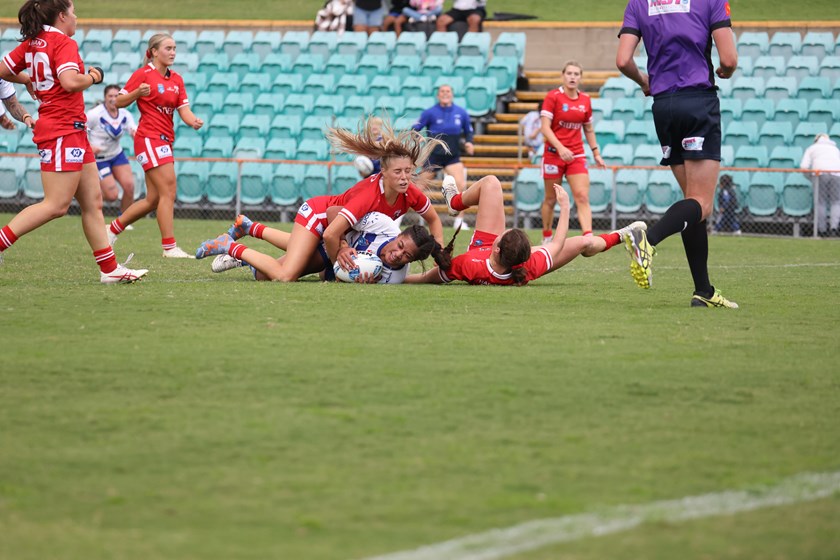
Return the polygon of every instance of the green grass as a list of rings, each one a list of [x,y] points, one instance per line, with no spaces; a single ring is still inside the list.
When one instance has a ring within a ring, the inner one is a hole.
[[[160,4],[145,2],[121,3],[117,14],[112,0],[79,0],[76,4],[76,13],[82,18],[198,19],[239,20],[259,19],[270,20],[295,20],[314,21],[315,14],[324,4],[320,1],[293,2],[288,0],[269,2],[262,0],[240,0],[232,2],[224,0],[182,0],[163,9]],[[622,20],[626,0],[611,0],[593,3],[571,3],[552,0],[531,0],[524,3],[519,0],[492,0],[488,4],[488,11],[492,13],[497,11],[536,15],[543,21],[595,21],[616,22]],[[775,21],[840,20],[840,8],[835,0],[813,0],[803,5],[780,0],[731,0],[733,21]],[[16,17],[21,2],[8,2],[0,7],[0,17]],[[451,2],[447,0],[445,8],[451,7]]]
[[[840,469],[840,426],[837,319],[840,306],[839,243],[827,241],[712,237],[711,278],[743,307],[736,311],[689,309],[690,281],[678,237],[661,244],[652,291],[640,291],[631,282],[623,249],[581,260],[522,289],[461,286],[354,286],[305,281],[289,285],[252,282],[244,269],[214,276],[207,262],[162,260],[156,223],[147,219],[119,238],[118,254],[137,253],[133,265],[151,268],[147,281],[128,286],[101,286],[77,217],[60,219],[19,240],[0,269],[0,313],[3,329],[0,380],[0,559],[351,559],[400,550],[532,519],[579,513],[616,504],[648,502],[772,482],[799,472]],[[836,530],[840,501],[836,499],[678,525],[647,526],[625,534],[580,541],[519,556],[519,560],[558,558],[836,558],[840,553]],[[225,222],[177,221],[178,239],[186,249],[226,228]]]

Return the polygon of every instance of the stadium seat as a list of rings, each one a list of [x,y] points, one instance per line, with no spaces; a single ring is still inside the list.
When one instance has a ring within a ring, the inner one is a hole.
[[[633,158],[632,165],[639,166],[658,166],[663,156],[661,146],[650,144],[641,144],[636,147]]]
[[[779,207],[779,198],[783,182],[783,173],[761,172],[757,172],[752,175],[749,183],[746,188],[746,198],[745,203],[750,213],[755,216],[770,216],[775,215]]]
[[[644,204],[648,211],[654,214],[664,214],[668,209],[672,205],[683,197],[682,192],[676,179],[670,170],[653,170],[650,174],[648,179],[644,197]]]
[[[272,81],[269,74],[259,72],[247,75],[240,81],[239,92],[244,93],[248,93],[254,96],[255,98],[261,94],[270,92],[272,84]]]
[[[404,57],[398,57],[393,60],[390,67],[390,75],[397,78],[402,81],[403,80],[410,76],[415,76],[419,74],[423,62],[419,56],[406,56]]]
[[[214,204],[223,205],[231,203],[236,195],[238,175],[238,167],[236,163],[224,161],[222,162],[213,162],[210,169],[207,179],[205,194],[208,200]]]
[[[802,45],[802,37],[799,32],[775,32],[769,43],[768,54],[772,56],[781,56],[785,60],[800,52]]]
[[[764,94],[767,98],[777,102],[782,99],[795,97],[797,90],[797,79],[790,77],[775,77],[769,79],[766,83]]]
[[[25,197],[35,200],[43,199],[44,193],[41,178],[40,162],[39,158],[28,158],[24,174],[24,178],[22,184],[22,191]]]
[[[248,205],[262,205],[269,194],[269,187],[272,176],[272,165],[268,163],[247,162],[242,164],[241,171],[241,203]]]
[[[199,135],[185,135],[177,134],[173,148],[173,153],[176,158],[184,158],[201,157],[203,154],[203,141]]]
[[[827,77],[806,77],[802,79],[797,88],[796,97],[799,99],[803,99],[809,102],[815,99],[822,98],[829,98],[831,95],[831,82]]]
[[[252,112],[254,103],[254,96],[249,93],[230,92],[225,98],[224,105],[224,113],[237,115],[241,119],[243,116]]]
[[[744,102],[749,99],[764,96],[765,86],[765,80],[762,78],[746,77],[740,77],[735,80],[732,87],[731,96]]]
[[[751,146],[745,145],[739,147],[735,153],[734,167],[744,167],[749,168],[766,167],[769,159],[768,150],[765,146]]]
[[[589,170],[590,178],[590,188],[589,192],[590,206],[593,213],[601,213],[606,211],[609,207],[612,194],[613,172],[608,169],[593,168]]]
[[[302,75],[289,73],[290,74],[280,73],[274,80],[271,87],[271,93],[283,95],[285,98],[293,94],[297,94],[301,92],[303,87],[303,79]]]
[[[764,55],[755,60],[750,76],[764,79],[765,81],[772,77],[785,75],[786,66],[784,57],[780,56],[774,56]]]
[[[397,39],[396,34],[392,31],[378,31],[371,34],[368,38],[365,50],[365,54],[391,55],[394,51]],[[423,53],[417,53],[418,56]]]
[[[837,100],[821,99],[815,99],[810,104],[808,111],[807,121],[814,123],[823,123],[828,130],[835,122],[840,122],[840,104]]]
[[[303,161],[326,161],[329,157],[329,146],[326,140],[322,138],[308,138],[300,141],[298,145],[296,159]]]
[[[203,157],[212,158],[231,158],[233,154],[234,143],[232,136],[223,137],[221,136],[209,136],[206,141],[203,148]]]
[[[227,55],[222,52],[212,52],[201,56],[197,71],[203,73],[209,77],[218,72],[226,72],[230,65],[230,61]]]
[[[0,153],[15,153],[19,143],[19,134],[17,129],[9,131],[5,130],[0,130]],[[9,161],[25,161],[25,158],[8,158]],[[6,159],[0,158],[0,162],[8,161]]]
[[[239,138],[259,138],[266,139],[269,137],[270,117],[263,114],[246,114],[242,119],[239,128]]]
[[[775,112],[773,120],[777,122],[789,122],[794,128],[801,121],[807,119],[808,102],[804,99],[782,99],[776,106]]]
[[[722,122],[727,123],[733,120],[740,119],[743,108],[743,103],[740,99],[728,98],[725,97],[720,99],[720,109]]]
[[[490,49],[491,37],[489,32],[467,32],[462,38],[456,49],[456,53],[458,57],[467,56],[478,56],[487,61],[488,55]]]
[[[353,165],[335,165],[331,167],[331,194],[341,194],[358,183],[361,178],[358,172]]]
[[[315,96],[316,98],[321,95],[334,93],[335,87],[335,76],[323,73],[313,73],[308,76],[305,81],[302,89],[302,93],[309,94]]]
[[[261,64],[260,71],[269,75],[272,81],[285,73],[290,72],[294,61],[290,55],[277,53],[272,52],[266,55]]]
[[[830,94],[830,98],[834,100],[840,101],[840,79],[836,80],[831,90]]]
[[[0,158],[0,199],[12,199],[17,198],[20,192],[20,185],[25,173],[27,165],[27,159],[20,157],[7,157],[5,158]],[[0,133],[0,142],[6,136],[14,136]],[[0,151],[5,151],[1,145]]]
[[[253,52],[259,55],[261,59],[265,59],[270,53],[276,52],[279,48],[280,43],[282,39],[282,34],[278,31],[268,31],[262,30],[255,33],[251,48]]]
[[[625,77],[614,77],[608,78],[600,90],[600,97],[615,100],[626,97],[642,97],[642,92],[638,85],[631,80]]]
[[[755,123],[760,127],[767,121],[772,119],[775,112],[775,107],[772,100],[761,98],[753,98],[744,102],[740,117],[742,121]]]
[[[193,72],[194,73],[189,73],[183,76],[185,86],[188,94],[194,95],[200,92],[205,91],[208,79],[203,73]],[[130,111],[136,111],[136,103],[129,107]],[[137,119],[137,114],[134,115]]]
[[[239,159],[258,159],[262,158],[266,149],[266,141],[264,137],[241,137],[234,147],[233,153],[233,157]]]
[[[643,109],[643,100],[632,97],[620,98],[613,101],[612,110],[610,118],[614,120],[622,120],[626,125],[633,121],[641,119]]]
[[[380,75],[374,77],[371,81],[368,88],[367,95],[377,98],[384,95],[394,95],[401,91],[401,80],[395,76],[389,75]],[[410,96],[410,92],[405,92],[406,97]]]
[[[386,72],[390,67],[389,61],[387,55],[363,55],[357,65],[356,70],[357,74],[364,75],[369,82],[376,76]]]
[[[735,151],[733,147],[725,144],[721,146],[721,166],[733,166],[735,158]]]
[[[602,151],[609,143],[620,143],[624,141],[625,125],[623,121],[604,120],[595,123],[595,130],[598,141],[602,148]]]
[[[512,57],[496,57],[488,63],[485,69],[485,76],[496,78],[497,84],[496,95],[503,95],[515,89],[518,75],[518,63],[516,59]]]
[[[607,165],[612,166],[618,166],[631,165],[633,161],[633,146],[629,144],[617,143],[611,143],[606,145],[602,149],[602,157]]]
[[[524,219],[527,219],[528,215],[539,213],[544,196],[544,181],[543,181],[540,168],[524,168],[519,171],[514,180],[513,184],[514,206],[514,226],[518,225],[520,214],[524,214]]]
[[[227,72],[218,72],[212,75],[207,82],[205,89],[209,92],[216,92],[221,93],[226,96],[229,92],[234,91],[235,82]]]
[[[309,43],[310,35],[308,31],[288,31],[283,34],[280,41],[279,48],[280,53],[289,55],[294,61],[300,54],[306,51]]]
[[[300,194],[304,200],[316,196],[320,196],[329,194],[329,182],[328,169],[326,165],[313,165],[306,165],[300,185]]]
[[[733,121],[726,128],[725,135],[723,141],[725,144],[730,145],[737,151],[738,147],[754,145],[758,137],[758,125],[754,122],[745,122]]]
[[[429,77],[433,82],[443,75],[449,75],[453,73],[454,63],[455,63],[454,58],[448,55],[431,55],[426,57],[422,70],[423,75]]]
[[[493,56],[512,56],[517,58],[520,65],[524,64],[526,41],[526,34],[523,32],[501,32],[493,46]]]
[[[262,64],[258,54],[251,52],[240,52],[232,57],[229,67],[229,71],[236,74],[240,80],[253,73],[260,71]]]
[[[342,95],[345,99],[355,95],[367,95],[369,86],[369,81],[366,75],[344,74],[338,81],[335,88],[335,93],[338,95]]]
[[[264,159],[283,160],[293,160],[296,158],[297,150],[297,140],[293,138],[271,138],[268,143],[264,155]]]
[[[767,148],[768,152],[778,146],[785,146],[790,145],[793,139],[793,127],[790,123],[782,122],[776,122],[768,121],[760,128],[759,137],[759,144]]]
[[[790,217],[803,217],[811,214],[814,206],[813,186],[811,181],[808,177],[801,173],[789,173],[782,187],[780,198],[780,205],[784,214]]]
[[[177,186],[176,198],[178,202],[190,204],[198,203],[203,197],[205,193],[205,186],[209,173],[210,163],[205,161],[186,161],[184,162],[176,161],[176,172],[178,177]]]
[[[809,76],[818,76],[819,62],[816,56],[793,56],[788,61],[785,75],[792,77],[800,81]]]
[[[386,118],[393,123],[394,120],[405,113],[405,100],[406,98],[400,95],[394,96],[386,95],[378,98],[375,107],[375,113],[381,117]]]
[[[839,79],[840,79],[840,56],[825,56],[819,64],[818,75],[829,79],[829,81],[833,83]]]
[[[300,93],[290,93],[285,97],[284,112],[289,115],[296,115],[305,116],[311,113],[314,103],[315,97],[312,95]]]
[[[429,98],[416,96],[407,99],[405,107],[405,111],[406,115],[413,115],[418,119],[423,111],[429,108],[432,104]]]
[[[426,47],[426,34],[422,32],[403,31],[396,40],[394,47],[394,56],[421,56],[425,53]]]
[[[355,71],[356,61],[355,55],[342,54],[336,53],[330,56],[325,65],[324,72],[335,76],[337,80],[346,74]]]
[[[310,139],[321,140],[325,137],[326,127],[332,124],[332,115],[312,115],[305,118],[302,123],[299,139],[303,140]]]
[[[113,57],[110,52],[100,51],[90,51],[83,56],[83,60],[86,66],[86,67],[95,66],[101,67],[106,72],[110,72]]]
[[[610,119],[613,106],[613,100],[597,97],[596,97],[591,99],[591,103],[594,122],[599,122],[605,119]]]
[[[343,96],[335,94],[324,94],[317,97],[314,102],[311,114],[317,116],[332,116],[342,114],[344,110],[345,99]]]
[[[648,171],[635,169],[620,169],[616,175],[615,191],[616,203],[616,210],[621,213],[630,213],[635,214],[639,212],[644,201],[644,199],[648,175]]]
[[[470,79],[474,77],[481,77],[484,73],[485,59],[478,56],[461,56],[456,61],[453,68],[453,73],[459,75],[463,76],[465,81],[469,82]]]
[[[739,57],[746,56],[756,58],[768,52],[769,48],[769,35],[765,32],[744,32],[738,37],[737,46],[737,50]]]
[[[814,141],[815,135],[823,133],[827,133],[830,129],[822,123],[800,122],[797,126],[794,133],[793,144],[794,145],[804,149],[811,145]]]
[[[834,35],[830,32],[826,32],[808,31],[803,39],[800,53],[804,56],[813,56],[820,59],[834,51]]]
[[[630,123],[626,127],[623,140],[625,143],[637,145],[646,143],[659,146],[660,145],[657,137],[655,127],[652,121],[642,121],[638,120]]]
[[[301,75],[304,81],[312,74],[322,73],[325,66],[325,57],[320,54],[301,53],[295,60],[292,66],[291,72],[297,74]]]
[[[209,121],[209,117],[215,113],[221,112],[224,105],[225,95],[220,92],[201,92],[196,95],[194,101],[190,103],[192,110],[197,114],[207,115]]]
[[[254,37],[252,31],[232,30],[227,33],[221,45],[221,50],[226,53],[231,60],[241,53],[245,53],[252,54],[259,59],[259,54],[252,52],[252,46]]]
[[[336,52],[342,54],[349,54],[358,57],[363,53],[367,42],[367,33],[363,32],[344,32],[338,39],[336,46]]]
[[[431,56],[438,55],[442,55],[455,56],[458,44],[458,34],[454,32],[441,32],[435,31],[428,39],[426,45],[426,53]]]
[[[202,59],[206,56],[213,53],[219,53],[224,54],[222,47],[225,37],[224,31],[214,30],[202,30],[199,34],[194,46],[193,49]]]
[[[111,42],[110,49],[111,53],[116,56],[117,54],[124,53],[132,54],[136,60],[140,51],[140,46],[142,38],[139,30],[133,29],[118,29],[114,34]],[[135,66],[139,66],[139,63]]]
[[[480,117],[496,110],[496,91],[497,87],[495,78],[481,77],[473,77],[468,83],[464,93],[466,101],[466,109],[469,115],[473,117]]]
[[[305,165],[295,164],[279,164],[274,169],[271,178],[269,194],[271,201],[278,206],[286,206],[297,205],[300,198],[300,186],[304,173]]]
[[[114,75],[121,75],[127,73],[132,73],[140,67],[142,61],[135,52],[121,52],[116,54],[115,54],[111,62],[109,72]]]
[[[394,95],[398,94],[404,97],[405,99],[416,96],[431,96],[433,85],[431,78],[425,75],[410,76],[404,80],[398,86],[397,90],[388,92],[388,95]]]
[[[308,53],[313,54],[317,54],[321,56],[326,60],[332,55],[335,50],[337,39],[337,35],[335,32],[319,31],[315,31],[311,36],[308,45]]]
[[[803,153],[803,149],[795,146],[776,146],[771,152],[768,164],[768,168],[785,168],[790,169],[799,167]]]
[[[357,118],[355,119],[361,118],[371,113],[374,108],[375,99],[371,96],[364,96],[354,95],[346,99],[343,116]]]
[[[431,94],[436,97],[438,89],[443,85],[448,85],[452,88],[453,92],[463,92],[466,86],[466,82],[462,76],[454,75],[442,75],[434,80]]]
[[[80,51],[85,53],[102,52],[107,52],[110,54],[111,45],[113,37],[111,29],[92,28],[87,30],[84,36],[84,41],[78,43],[80,47]]]
[[[193,52],[198,36],[198,32],[191,30],[183,30],[179,29],[172,32],[172,36],[180,52]],[[149,31],[144,35],[143,44],[147,45],[149,38],[157,31]]]
[[[738,61],[736,76],[753,76],[753,69],[755,60],[751,57],[747,56],[739,56]],[[713,64],[716,69],[719,65],[719,60],[717,57],[713,57]],[[716,83],[720,86],[721,80],[716,79]]]

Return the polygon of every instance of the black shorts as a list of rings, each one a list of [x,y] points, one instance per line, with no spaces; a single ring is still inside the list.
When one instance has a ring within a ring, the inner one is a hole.
[[[434,169],[443,169],[448,166],[460,162],[460,154],[459,150],[453,150],[453,154],[448,154],[442,151],[435,150],[430,156],[426,167]]]
[[[678,91],[673,93],[655,95],[652,110],[657,135],[663,150],[661,165],[681,165],[685,159],[710,160],[721,161],[721,136],[720,103],[715,88]]]
[[[467,22],[468,17],[474,14],[478,14],[482,20],[486,19],[486,12],[484,8],[480,8],[472,10],[460,10],[454,8],[445,13],[449,16],[456,22]]]

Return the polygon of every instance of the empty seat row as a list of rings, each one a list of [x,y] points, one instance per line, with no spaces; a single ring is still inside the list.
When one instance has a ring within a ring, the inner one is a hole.
[[[749,56],[756,57],[762,55],[780,56],[788,58],[794,55],[817,56],[821,57],[827,55],[836,54],[840,55],[840,36],[836,37],[831,32],[809,31],[803,37],[800,33],[779,31],[770,36],[767,32],[742,32],[737,37],[737,47],[739,56]]]

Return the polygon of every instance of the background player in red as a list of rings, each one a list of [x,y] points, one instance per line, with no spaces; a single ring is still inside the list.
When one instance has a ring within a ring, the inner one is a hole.
[[[432,150],[442,143],[438,140],[425,138],[414,130],[405,130],[396,134],[388,122],[383,123],[381,138],[373,135],[370,120],[358,134],[345,129],[329,129],[328,137],[335,151],[381,160],[381,172],[360,181],[341,195],[313,197],[304,202],[298,210],[283,262],[276,261],[263,271],[274,280],[286,282],[295,281],[305,273],[309,261],[322,239],[330,263],[338,262],[347,270],[348,258],[340,258],[339,252],[344,234],[370,212],[379,212],[395,220],[413,208],[427,222],[430,232],[439,245],[443,245],[442,224],[428,197],[413,182],[415,170],[424,166]],[[243,245],[230,246],[231,238],[227,233],[213,240],[205,241],[196,251],[196,258],[218,253],[218,247],[227,247],[230,255],[241,260],[241,255],[234,252],[244,250]],[[335,219],[328,222],[327,209],[334,206],[342,207]]]
[[[463,210],[471,206],[478,206],[475,230],[466,253],[452,258],[450,266],[437,266],[423,274],[409,276],[405,283],[447,283],[456,280],[462,280],[474,285],[514,285],[521,286],[543,275],[558,269],[580,255],[588,257],[607,250],[620,242],[624,233],[638,229],[646,229],[644,222],[635,222],[619,231],[597,236],[582,236],[566,239],[569,219],[569,198],[564,189],[558,184],[553,185],[560,208],[557,231],[549,243],[538,247],[532,247],[526,234],[520,229],[505,229],[504,201],[501,184],[495,176],[486,176],[472,185],[460,195],[454,186],[441,188],[451,210]],[[455,236],[443,251],[452,254]]]
[[[570,186],[577,209],[578,218],[583,235],[592,235],[592,220],[589,199],[589,178],[580,130],[582,128],[587,141],[592,150],[596,164],[601,167],[606,167],[595,138],[590,97],[579,90],[583,68],[577,63],[571,60],[563,67],[563,86],[549,92],[544,101],[541,112],[541,128],[545,141],[545,150],[542,163],[545,188],[545,196],[541,209],[544,242],[550,241],[552,222],[556,200],[553,187],[554,182],[560,183],[564,174]]]
[[[123,108],[136,101],[141,115],[134,142],[136,160],[143,166],[146,177],[146,197],[135,202],[110,224],[109,237],[112,244],[125,228],[150,212],[155,211],[162,238],[163,256],[171,258],[194,258],[177,246],[174,234],[174,206],[177,187],[173,152],[174,132],[173,117],[175,110],[187,125],[198,131],[203,125],[203,121],[192,113],[182,77],[170,68],[176,57],[176,43],[169,34],[159,33],[150,37],[145,56],[145,66],[135,72],[118,95],[117,106]]]
[[[71,0],[29,0],[19,9],[22,43],[4,57],[0,69],[0,78],[26,84],[31,81],[39,101],[39,119],[36,124],[30,115],[24,115],[22,120],[29,127],[34,126],[34,141],[39,149],[44,199],[24,209],[0,230],[0,255],[21,236],[54,219],[65,215],[74,197],[79,203],[84,233],[101,271],[100,280],[104,283],[133,282],[146,274],[147,270],[132,270],[118,264],[105,232],[98,172],[86,132],[86,119],[82,91],[103,80],[103,70],[93,67],[86,75],[77,44],[70,37],[76,32],[76,17]]]

